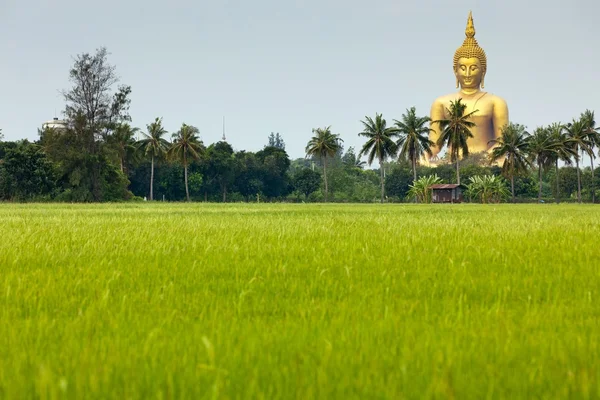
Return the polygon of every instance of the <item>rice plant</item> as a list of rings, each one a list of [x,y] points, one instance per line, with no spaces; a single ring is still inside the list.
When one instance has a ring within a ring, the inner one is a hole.
[[[447,204],[366,205],[174,204],[105,205],[0,205],[0,399],[87,399],[126,398],[261,399],[542,398],[600,398],[600,258],[597,241],[600,231],[600,213],[596,207],[580,205]]]

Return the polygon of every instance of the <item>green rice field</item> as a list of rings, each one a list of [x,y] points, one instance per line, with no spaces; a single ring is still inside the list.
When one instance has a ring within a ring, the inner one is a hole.
[[[600,399],[600,207],[589,205],[450,205],[156,204],[114,204],[110,205],[0,205],[0,399],[556,399]]]

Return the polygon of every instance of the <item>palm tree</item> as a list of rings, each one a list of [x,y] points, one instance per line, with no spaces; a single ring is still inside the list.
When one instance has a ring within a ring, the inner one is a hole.
[[[128,156],[134,157],[137,150],[136,141],[134,137],[135,133],[139,131],[139,128],[133,128],[127,123],[117,124],[113,133],[110,137],[110,141],[115,145],[120,163],[120,169],[123,174],[125,171]]]
[[[357,157],[354,162],[352,166],[358,169],[364,169],[366,162]]]
[[[142,133],[144,137],[138,144],[146,156],[150,153],[151,159],[151,169],[150,192],[150,200],[153,201],[153,188],[154,174],[155,158],[163,156],[167,152],[168,146],[168,142],[163,137],[167,132],[162,125],[162,118],[156,118],[155,121],[147,125],[147,129],[148,133]]]
[[[512,202],[515,203],[514,179],[515,175],[526,171],[530,164],[527,158],[528,148],[529,143],[528,138],[529,133],[526,131],[524,126],[518,124],[510,123],[502,128],[501,135],[498,139],[494,139],[488,142],[497,146],[493,148],[491,155],[491,161],[494,162],[503,159],[502,171],[505,176],[509,176],[511,180],[511,186]]]
[[[548,128],[549,133],[554,151],[551,158],[555,165],[556,193],[556,203],[560,203],[559,167],[558,163],[560,159],[567,164],[571,164],[571,159],[577,156],[577,154],[571,140],[568,136],[565,130],[565,126],[561,123],[553,123]]]
[[[441,148],[447,144],[451,157],[451,162],[456,162],[456,170],[457,182],[460,186],[460,175],[459,168],[460,152],[464,158],[469,155],[467,140],[473,137],[470,128],[476,127],[475,123],[469,120],[477,110],[465,115],[466,105],[460,98],[450,102],[450,107],[446,109],[448,118],[434,121],[432,122],[439,124],[440,136],[437,141],[437,146]]]
[[[528,139],[528,151],[530,159],[538,166],[538,178],[539,182],[538,203],[541,202],[542,188],[542,170],[546,170],[553,163],[553,156],[555,153],[555,145],[550,134],[549,130],[543,127],[538,127]]]
[[[359,154],[359,157],[368,153],[367,161],[370,166],[376,157],[378,159],[380,167],[381,195],[381,203],[384,203],[384,161],[389,157],[394,157],[397,151],[397,146],[393,139],[394,136],[397,136],[397,128],[387,127],[386,121],[381,114],[376,113],[375,120],[365,115],[366,121],[361,121],[364,130],[357,135],[369,138],[363,146]]]
[[[184,167],[184,175],[186,194],[186,198],[189,203],[190,200],[188,182],[188,172],[189,158],[198,159],[203,150],[203,145],[198,136],[199,132],[198,128],[184,123],[178,132],[172,135],[174,140],[169,152],[172,157],[182,163]]]
[[[411,161],[413,172],[413,181],[417,181],[417,174],[416,169],[417,159],[421,158],[426,152],[431,158],[432,154],[431,147],[436,144],[429,139],[429,134],[432,130],[429,126],[425,126],[432,120],[428,117],[417,117],[415,107],[411,107],[406,114],[402,114],[402,121],[394,120],[397,130],[400,135],[400,138],[397,143],[400,158]]]
[[[588,134],[586,130],[586,123],[583,119],[579,119],[567,124],[565,128],[571,143],[575,150],[575,154],[574,158],[576,163],[578,185],[577,198],[579,203],[581,203],[581,176],[579,162],[580,150],[583,155],[584,152],[589,154],[591,148]]]
[[[338,134],[333,134],[331,131],[330,126],[323,128],[312,129],[313,134],[315,134],[308,143],[305,149],[307,156],[314,156],[319,157],[323,165],[323,173],[325,188],[325,202],[328,202],[328,188],[327,169],[326,169],[328,157],[334,157],[337,152],[341,150],[341,144],[343,141]]]
[[[600,145],[600,127],[596,127],[594,112],[587,109],[585,112],[581,114],[581,118],[584,122],[584,132],[587,136],[587,139],[589,147],[587,153],[590,158],[591,166],[591,181],[592,203],[595,203],[595,195],[594,172],[594,160],[595,156],[594,149],[595,147]]]

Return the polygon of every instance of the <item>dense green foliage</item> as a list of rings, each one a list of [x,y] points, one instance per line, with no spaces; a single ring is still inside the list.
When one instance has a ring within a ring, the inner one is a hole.
[[[600,394],[600,320],[597,237],[600,233],[600,214],[595,207],[570,205],[221,205],[195,204],[57,205],[0,205],[0,235],[6,239],[0,245],[0,398],[230,398],[306,399],[397,398],[598,398]]]
[[[311,138],[307,133],[306,157],[292,160],[288,156],[283,135],[271,132],[261,150],[254,152],[234,148],[226,139],[210,144],[203,144],[198,127],[184,123],[177,132],[167,132],[160,117],[146,124],[145,132],[133,125],[129,114],[131,87],[119,84],[115,66],[109,64],[107,49],[101,48],[94,54],[84,53],[76,56],[69,72],[70,88],[62,91],[65,102],[65,124],[40,130],[37,141],[0,142],[0,201],[116,202],[141,199],[175,201],[238,202],[397,202],[413,201],[418,197],[410,194],[410,186],[422,176],[439,176],[443,183],[470,182],[474,176],[478,182],[488,176],[505,176],[510,182],[514,202],[572,201],[595,201],[597,188],[594,160],[600,143],[600,133],[592,111],[587,110],[568,124],[558,123],[536,128],[531,136],[522,125],[512,123],[503,128],[504,135],[489,144],[497,146],[491,157],[470,152],[468,142],[474,122],[459,99],[448,107],[448,118],[436,121],[417,114],[415,106],[410,108],[390,127],[381,113],[375,113],[375,118],[365,116],[359,136],[366,139],[357,155],[353,147],[344,150],[342,134],[334,133],[331,126],[313,129]],[[431,155],[431,147],[437,145],[451,148],[435,167],[419,166],[420,157]],[[438,124],[442,134],[436,144],[428,139],[431,124]],[[590,159],[590,167],[580,168],[583,155]],[[482,196],[469,196],[464,200],[479,201]],[[375,161],[379,164],[376,169],[365,169]],[[495,184],[503,185],[504,180],[496,179]]]
[[[493,175],[485,175],[481,176],[477,175],[472,177],[471,176],[465,195],[472,200],[478,201],[484,204],[491,203],[500,203],[504,198],[508,197],[509,193],[502,179],[504,178]]]
[[[221,202],[224,198],[229,202],[247,201],[252,202],[261,201],[308,202],[324,200],[323,170],[321,161],[317,158],[291,160],[284,149],[267,146],[259,152],[235,151],[225,142],[212,144],[199,159],[189,161],[189,190],[191,200]],[[83,162],[90,156],[59,145],[46,153],[40,143],[20,142],[0,142],[0,200],[19,201],[93,201],[91,180],[89,174],[90,164]],[[141,149],[141,159],[127,165],[122,173],[118,159],[103,158],[102,201],[117,201],[138,198],[149,197],[153,161],[154,165],[154,198],[158,200],[183,201],[186,197],[183,165],[162,156],[153,157],[150,152],[146,157]],[[329,202],[374,202],[380,200],[380,170],[365,169],[351,147],[345,152],[341,149],[327,161],[327,173],[329,180]],[[535,202],[540,194],[543,201],[554,201],[557,190],[562,201],[577,200],[577,170],[573,165],[558,168],[531,169],[514,178],[516,201]],[[407,192],[414,179],[411,162],[393,161],[384,164],[386,202],[412,201]],[[468,159],[461,160],[460,173],[463,181],[468,184],[473,176],[502,175],[501,167],[489,166],[480,154],[472,154]],[[450,164],[442,164],[434,168],[416,165],[417,176],[438,175],[444,183],[455,183],[455,167]],[[582,201],[592,201],[592,184],[598,192],[600,184],[597,168],[593,180],[590,166],[581,169]],[[71,152],[70,164],[65,159],[56,162],[62,152]],[[479,201],[474,198],[464,200]]]
[[[33,199],[50,198],[56,193],[57,169],[48,159],[39,145],[33,144],[25,141],[16,143],[0,143],[0,199],[33,200]]]

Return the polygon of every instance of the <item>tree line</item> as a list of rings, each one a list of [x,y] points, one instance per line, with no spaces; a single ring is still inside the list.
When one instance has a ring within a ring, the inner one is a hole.
[[[540,201],[596,201],[597,175],[593,166],[600,135],[592,110],[587,110],[569,123],[554,123],[529,133],[524,126],[512,122],[503,128],[501,137],[489,143],[495,146],[491,154],[469,152],[468,141],[473,123],[460,100],[451,103],[445,120],[433,121],[410,108],[390,124],[378,113],[361,121],[362,130],[357,134],[366,141],[358,153],[351,147],[345,150],[341,136],[332,132],[331,126],[314,128],[305,149],[306,157],[293,160],[288,157],[282,135],[273,133],[267,136],[264,148],[256,152],[235,150],[225,139],[206,146],[200,138],[198,127],[183,122],[176,132],[168,133],[160,116],[141,129],[133,126],[129,112],[131,87],[119,84],[115,67],[109,64],[107,49],[101,48],[94,54],[83,53],[77,56],[69,72],[71,87],[64,92],[66,126],[40,129],[38,141],[3,141],[0,129],[0,201],[53,201],[88,202],[143,200],[192,201],[303,201],[370,202],[431,201],[430,186],[434,183],[466,183],[466,201]],[[448,147],[449,151],[437,166],[420,165],[419,160],[430,154],[432,146]],[[441,135],[436,144],[429,139],[431,122],[439,124]],[[581,160],[585,154],[591,159],[590,167],[582,168]],[[376,161],[378,169],[366,169]]]

